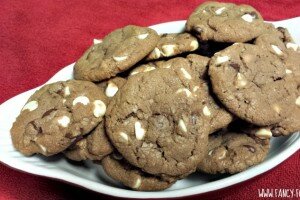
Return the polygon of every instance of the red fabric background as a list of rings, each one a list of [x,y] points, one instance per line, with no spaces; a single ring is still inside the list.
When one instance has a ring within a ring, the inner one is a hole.
[[[75,61],[92,42],[92,38],[101,38],[114,29],[130,24],[146,26],[169,21],[186,19],[191,12],[201,1],[192,0],[186,1],[167,0],[163,1],[155,0],[141,0],[137,1],[129,0],[110,1],[106,0],[78,0],[74,1],[52,0],[28,0],[24,1],[8,0],[1,0],[0,5],[0,90],[0,104],[17,94],[37,86],[45,82],[61,68]],[[0,164],[0,199],[74,199],[78,198],[78,195],[82,195],[87,199],[100,198],[104,196],[59,182],[18,172]],[[225,194],[221,199],[254,199],[258,197],[257,189],[264,188],[300,188],[300,176],[299,163],[300,153],[299,151],[274,170],[241,186],[229,190],[224,193],[212,194],[210,198]],[[253,1],[231,0],[234,2],[251,4],[260,11],[266,20],[278,20],[300,16],[300,2],[291,0],[281,1],[277,0]]]

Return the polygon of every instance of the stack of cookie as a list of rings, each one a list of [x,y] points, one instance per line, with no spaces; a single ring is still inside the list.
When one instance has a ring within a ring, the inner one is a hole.
[[[270,147],[270,138],[289,135],[300,130],[300,51],[285,28],[274,28],[271,24],[264,22],[259,12],[250,6],[227,3],[209,2],[201,5],[191,14],[186,24],[186,32],[177,34],[168,34],[158,35],[153,29],[130,25],[112,32],[102,40],[95,40],[93,44],[74,65],[74,80],[63,81],[46,85],[34,93],[23,108],[11,130],[12,140],[15,148],[25,155],[41,154],[47,156],[63,153],[69,159],[78,161],[91,160],[101,163],[108,176],[135,190],[164,190],[177,181],[196,171],[210,174],[225,173],[237,173],[261,162],[266,158]]]

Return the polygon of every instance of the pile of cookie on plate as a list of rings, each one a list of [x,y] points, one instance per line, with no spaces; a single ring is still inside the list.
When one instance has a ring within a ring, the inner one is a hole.
[[[202,4],[191,14],[186,23],[185,33],[169,34],[158,35],[153,29],[130,25],[112,32],[101,40],[95,39],[93,44],[74,65],[74,80],[62,81],[45,85],[34,93],[26,103],[11,130],[12,140],[16,149],[27,156],[38,154],[49,156],[62,153],[69,159],[77,161],[92,160],[101,164],[108,176],[135,190],[163,190],[192,173],[218,174],[223,173],[237,173],[261,162],[265,159],[270,147],[270,138],[289,135],[300,130],[300,52],[287,30],[264,22],[259,12],[250,6],[227,3],[209,2]]]

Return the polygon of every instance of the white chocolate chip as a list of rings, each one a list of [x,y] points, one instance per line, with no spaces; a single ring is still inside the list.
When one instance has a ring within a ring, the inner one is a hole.
[[[206,116],[210,116],[211,114],[211,113],[208,107],[206,106],[204,106],[203,110],[203,114]]]
[[[136,71],[138,70],[133,70],[130,74],[130,76],[140,73],[141,72]]]
[[[134,189],[136,189],[140,187],[142,182],[141,178],[139,177],[138,177],[135,182],[135,184],[131,187]]]
[[[104,102],[100,100],[96,100],[92,103],[94,104],[94,108],[93,113],[95,117],[100,117],[104,116],[104,115],[106,111],[106,106]]]
[[[135,133],[136,137],[138,140],[142,140],[144,137],[145,133],[145,129],[142,128],[142,124],[138,121],[136,121],[135,124]]]
[[[109,81],[107,87],[105,91],[105,93],[107,97],[113,97],[118,91],[118,86],[114,83],[111,81]]]
[[[278,46],[274,45],[271,45],[272,49],[274,50],[276,54],[280,55],[284,54],[283,53]]]
[[[220,8],[215,11],[216,15],[219,15],[227,8],[223,7],[221,8]]]
[[[160,48],[162,48],[162,54],[167,57],[172,56],[174,55],[175,51],[176,45],[164,45]]]
[[[67,116],[63,116],[61,117],[56,121],[63,127],[68,127],[68,126],[70,122],[70,118]]]
[[[218,65],[222,63],[226,62],[230,59],[229,56],[220,56],[216,58],[216,60],[215,64]]]
[[[45,146],[38,144],[39,148],[45,153],[47,153],[47,150]]]
[[[171,66],[172,65],[168,63],[168,64],[163,65],[163,68],[170,68]]]
[[[70,90],[69,86],[66,86],[64,89],[64,96],[69,96],[70,94]]]
[[[247,85],[247,81],[244,75],[240,73],[238,73],[237,76],[237,80],[236,85],[239,87],[245,87]]]
[[[274,103],[273,108],[278,114],[279,114],[281,110],[279,106],[275,104]]]
[[[224,150],[220,156],[219,155],[218,159],[222,159],[225,158],[226,155],[226,151]]]
[[[286,42],[286,46],[287,48],[291,48],[295,51],[297,51],[298,47],[298,45],[294,43],[289,43],[291,42],[287,43]]]
[[[186,88],[181,88],[177,90],[176,93],[177,94],[183,92],[185,92],[188,98],[189,97],[190,97],[192,93]]]
[[[67,99],[63,99],[63,104],[65,104],[66,100]]]
[[[185,78],[190,80],[192,78],[190,74],[185,70],[187,69],[181,68],[180,69],[183,74]]]
[[[143,34],[141,34],[137,36],[138,38],[138,39],[142,40],[148,37],[149,34],[147,33]]]
[[[89,98],[85,96],[79,96],[74,99],[72,104],[73,104],[74,107],[77,103],[80,103],[84,105],[86,105],[90,103]]]
[[[93,39],[93,44],[96,45],[94,44],[99,44],[103,42],[103,40],[99,39]]]
[[[292,71],[288,69],[285,70],[286,74],[292,74]]]
[[[127,134],[123,132],[120,132],[120,136],[127,142],[129,139]]]
[[[116,62],[120,62],[126,60],[128,56],[122,56],[116,57],[118,56],[113,56],[113,58]]]
[[[300,97],[299,95],[295,102],[297,106],[300,106]]]
[[[145,67],[145,68],[143,72],[148,72],[156,69],[156,68],[152,66],[149,66]]]
[[[155,47],[151,54],[154,54],[155,55],[155,59],[156,59],[160,58],[161,54],[160,50],[156,47]]]
[[[193,86],[193,92],[195,92],[199,89],[201,88],[199,86],[195,86],[194,88]]]
[[[183,132],[187,132],[187,129],[185,124],[183,120],[181,119],[180,119],[178,124],[180,128]]]
[[[23,108],[22,111],[27,110],[32,111],[38,108],[38,102],[36,101],[32,101],[28,102]]]
[[[244,21],[251,23],[253,21],[254,17],[253,16],[249,14],[246,14],[241,17]]]
[[[198,41],[197,40],[193,40],[190,44],[191,48],[191,51],[195,51],[194,50],[198,49],[199,45]]]
[[[272,137],[272,133],[270,129],[268,128],[260,128],[257,132],[256,130],[255,136],[256,136],[262,139],[268,139]]]
[[[210,150],[208,154],[210,157],[212,155],[213,151],[214,150]]]
[[[207,11],[205,10],[203,10],[202,13],[207,13]]]

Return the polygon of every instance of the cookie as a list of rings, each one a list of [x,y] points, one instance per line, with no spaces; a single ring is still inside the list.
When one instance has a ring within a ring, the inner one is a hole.
[[[15,121],[11,130],[11,134],[14,147],[22,153],[28,156],[37,153],[47,156],[56,154],[64,150],[72,144],[78,138],[88,133],[93,129],[101,122],[106,111],[107,99],[105,95],[100,90],[96,85],[90,82],[71,80],[69,81],[52,83],[44,86],[32,95],[22,109],[20,114]]]
[[[261,163],[266,157],[269,151],[270,146],[269,139],[264,139],[264,140],[244,134],[232,132],[224,132],[222,133],[214,134],[209,136],[209,140],[208,151],[205,158],[198,166],[198,170],[210,174],[216,174],[225,173],[234,174],[243,171],[252,166]]]
[[[125,71],[133,66],[151,52],[155,47],[159,39],[159,37],[155,31],[149,28],[134,26],[130,25],[123,28],[115,30],[106,36],[101,43],[98,43],[90,47],[76,63],[74,67],[74,78],[80,80],[86,80],[95,82],[103,80],[108,79],[115,76],[119,73]]]
[[[104,122],[102,121],[89,135],[83,138],[79,138],[78,137],[79,141],[76,140],[65,152],[64,150],[64,155],[68,158],[75,161],[90,160],[100,160],[104,157],[112,153],[113,149],[106,135],[105,131]]]
[[[209,128],[202,113],[202,106],[200,97],[193,91],[194,85],[191,71],[187,68],[182,68],[175,70],[164,68],[157,69],[146,73],[142,73],[130,76],[125,84],[108,106],[108,110],[106,116],[106,127],[107,133],[112,143],[127,161],[131,164],[150,174],[161,176],[165,175],[174,177],[193,172],[203,157],[207,147],[207,141]]]
[[[259,12],[252,7],[248,5],[237,5],[230,3],[207,2],[200,5],[189,17],[186,24],[186,31],[194,33],[201,41],[206,41],[211,40],[219,42],[244,42],[249,41],[255,38],[265,32],[268,28],[265,24]]]
[[[204,93],[205,99],[203,104],[204,106],[203,110],[203,114],[208,117],[210,126],[210,133],[212,133],[220,129],[225,128],[233,121],[234,117],[231,113],[224,109],[224,107],[218,102],[216,98],[213,97],[213,93],[212,93],[209,88],[208,65],[210,59],[206,57],[197,55],[195,54],[191,54],[187,56],[187,60],[188,60],[193,71],[195,71],[198,76],[201,80],[201,83],[199,91]]]
[[[210,129],[209,133],[212,133],[222,128],[225,128],[233,119],[233,115],[225,110],[220,103],[219,103],[213,98],[208,86],[208,78],[207,74],[209,58],[201,56],[194,54],[190,54],[185,58],[179,57],[171,59],[164,61],[151,62],[140,66],[131,71],[131,75],[148,72],[157,69],[162,68],[179,69],[182,67],[189,68],[196,77],[199,78],[198,85],[193,88],[193,92],[201,94],[202,96],[203,113],[207,120],[210,125]]]
[[[147,55],[145,59],[146,61],[155,60],[162,58],[164,58],[178,55],[183,53],[195,51],[199,46],[197,39],[195,37],[188,33],[181,33],[177,34],[164,34],[160,35],[160,39],[157,44],[153,51],[148,55]]]
[[[267,126],[277,123],[281,121],[290,114],[295,101],[296,93],[296,84],[287,77],[286,68],[282,60],[275,55],[258,46],[246,44],[237,43],[216,54],[211,59],[209,69],[209,74],[214,92],[223,105],[230,111],[242,119],[259,126]]]
[[[123,156],[113,154],[108,156],[103,159],[101,163],[105,172],[106,172],[108,176],[109,176],[115,180],[132,189],[140,191],[154,191],[163,190],[169,188],[175,182],[170,182],[163,180],[158,177],[148,174],[133,166],[129,164],[126,160],[121,157]]]

